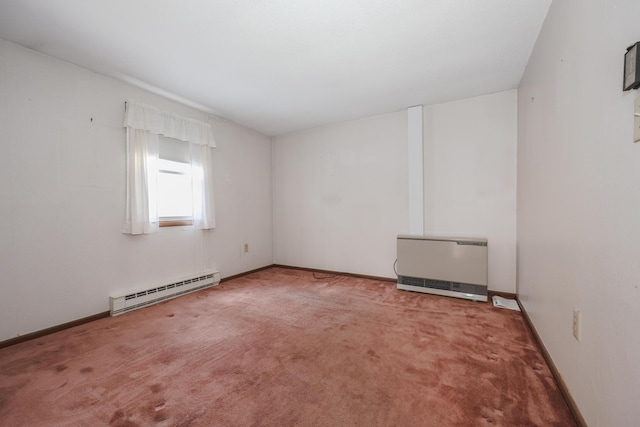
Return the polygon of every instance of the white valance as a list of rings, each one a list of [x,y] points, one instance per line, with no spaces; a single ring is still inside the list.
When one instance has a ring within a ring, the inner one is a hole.
[[[206,145],[212,148],[216,146],[211,127],[211,125],[207,123],[188,118],[184,118],[172,113],[162,111],[152,106],[127,100],[124,126],[132,129],[141,130],[160,135],[200,145]]]

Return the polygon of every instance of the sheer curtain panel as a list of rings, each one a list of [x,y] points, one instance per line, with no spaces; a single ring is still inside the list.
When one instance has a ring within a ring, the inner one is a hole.
[[[199,145],[191,143],[190,146],[193,188],[193,224],[196,229],[211,229],[215,227],[214,206],[214,201],[210,186],[204,184],[213,182],[213,172],[211,166],[211,149],[206,145]]]
[[[156,206],[158,143],[158,136],[143,130],[126,128],[127,181],[126,196],[126,216],[123,232],[129,234],[148,234],[157,231],[159,224]]]
[[[195,229],[210,229],[215,227],[213,191],[213,176],[211,156],[211,149],[216,146],[210,124],[162,111],[154,107],[128,100],[126,107],[124,126],[126,130],[127,180],[126,203],[126,215],[123,233],[130,234],[148,234],[157,231],[159,223],[157,212],[157,186],[158,134],[190,143],[192,177],[193,221]]]

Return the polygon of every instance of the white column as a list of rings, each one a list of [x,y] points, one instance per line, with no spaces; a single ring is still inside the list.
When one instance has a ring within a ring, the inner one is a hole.
[[[408,178],[409,200],[409,233],[421,235],[424,234],[424,199],[423,156],[423,105],[408,107]]]

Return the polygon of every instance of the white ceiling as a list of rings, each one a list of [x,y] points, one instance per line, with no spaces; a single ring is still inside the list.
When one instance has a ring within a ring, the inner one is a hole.
[[[43,53],[137,85],[271,135],[276,135],[326,124],[396,111],[418,104],[428,105],[516,88],[552,0],[171,0],[0,0],[0,37]]]

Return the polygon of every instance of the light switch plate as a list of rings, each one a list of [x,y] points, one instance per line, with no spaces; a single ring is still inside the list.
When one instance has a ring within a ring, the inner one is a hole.
[[[640,96],[635,99],[634,116],[634,142],[640,142]]]

